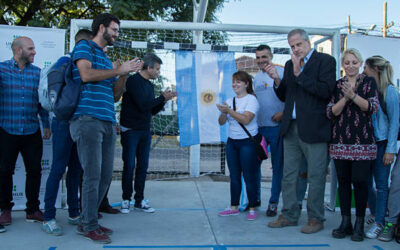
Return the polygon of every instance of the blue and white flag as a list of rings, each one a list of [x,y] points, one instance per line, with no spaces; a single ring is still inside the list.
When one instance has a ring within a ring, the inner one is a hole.
[[[235,60],[233,52],[188,51],[175,51],[175,57],[176,79],[178,96],[177,100],[180,137],[180,146],[187,146],[204,143],[214,143],[226,141],[228,133],[226,123],[223,127],[218,124],[218,118],[220,113],[216,106],[217,103],[222,104],[229,98],[235,96],[232,87],[232,75],[236,70]]]

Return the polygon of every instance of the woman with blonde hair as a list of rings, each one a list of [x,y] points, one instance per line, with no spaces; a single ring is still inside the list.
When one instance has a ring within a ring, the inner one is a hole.
[[[339,196],[342,219],[340,226],[332,231],[333,238],[343,238],[347,235],[351,235],[351,240],[356,241],[362,241],[364,237],[364,221],[366,206],[368,198],[368,184],[370,177],[371,165],[377,154],[377,149],[372,122],[372,114],[377,111],[379,103],[377,86],[374,78],[359,73],[363,61],[359,52],[355,49],[349,49],[343,52],[342,61],[342,66],[346,75],[337,81],[330,103],[327,106],[327,117],[332,120],[332,139],[329,147],[330,155],[334,162],[336,170],[339,187]],[[356,218],[354,226],[354,231],[351,221],[351,212],[352,184],[354,188],[354,192],[356,209]]]
[[[399,124],[399,103],[398,92],[392,81],[393,73],[393,69],[389,61],[381,56],[372,56],[365,61],[364,74],[375,78],[379,92],[379,99],[380,105],[377,113],[373,115],[373,119],[374,133],[377,141],[378,151],[377,159],[374,161],[372,169],[372,176],[375,181],[376,191],[376,197],[372,185],[372,177],[369,186],[369,204],[371,208],[371,212],[375,214],[375,221],[366,233],[366,237],[371,238],[376,238],[382,234],[393,233],[393,224],[389,222],[385,224],[385,216],[387,209],[387,203],[389,190],[388,181],[390,173],[391,165],[394,161],[394,157],[397,151],[397,139]]]

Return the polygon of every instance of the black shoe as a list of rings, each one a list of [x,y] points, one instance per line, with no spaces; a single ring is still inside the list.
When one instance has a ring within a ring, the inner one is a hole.
[[[269,217],[273,217],[277,215],[277,207],[276,203],[270,203],[268,206],[267,210],[266,211],[266,216]]]
[[[4,226],[0,224],[0,233],[2,233],[6,231],[5,227]]]
[[[356,217],[356,222],[355,220],[353,235],[351,236],[351,240],[354,241],[363,241],[364,239],[364,217]]]
[[[332,231],[332,236],[335,238],[341,239],[345,237],[347,235],[352,235],[353,233],[353,228],[351,222],[351,216],[342,216],[342,220],[340,226]]]
[[[111,214],[116,214],[120,213],[120,210],[113,208],[109,205],[108,205],[104,207],[100,207],[98,211],[99,212],[101,212]]]
[[[261,206],[261,202],[259,199],[256,203],[255,207],[260,207]],[[249,211],[249,206],[247,205],[244,211]]]

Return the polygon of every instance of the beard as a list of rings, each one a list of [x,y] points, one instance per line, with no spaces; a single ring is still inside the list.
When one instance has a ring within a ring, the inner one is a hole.
[[[26,64],[33,63],[34,59],[34,57],[33,57],[28,53],[27,53],[24,51],[22,51],[21,58],[22,61],[26,63]]]
[[[113,43],[113,38],[111,36],[108,32],[106,28],[105,31],[103,34],[103,39],[108,43],[106,44],[110,46],[113,45],[114,41]]]

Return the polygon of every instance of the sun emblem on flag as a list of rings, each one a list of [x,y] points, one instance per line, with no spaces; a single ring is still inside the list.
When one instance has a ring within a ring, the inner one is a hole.
[[[201,102],[206,105],[210,105],[214,103],[215,103],[216,98],[216,94],[212,91],[211,90],[207,90],[201,93]]]

